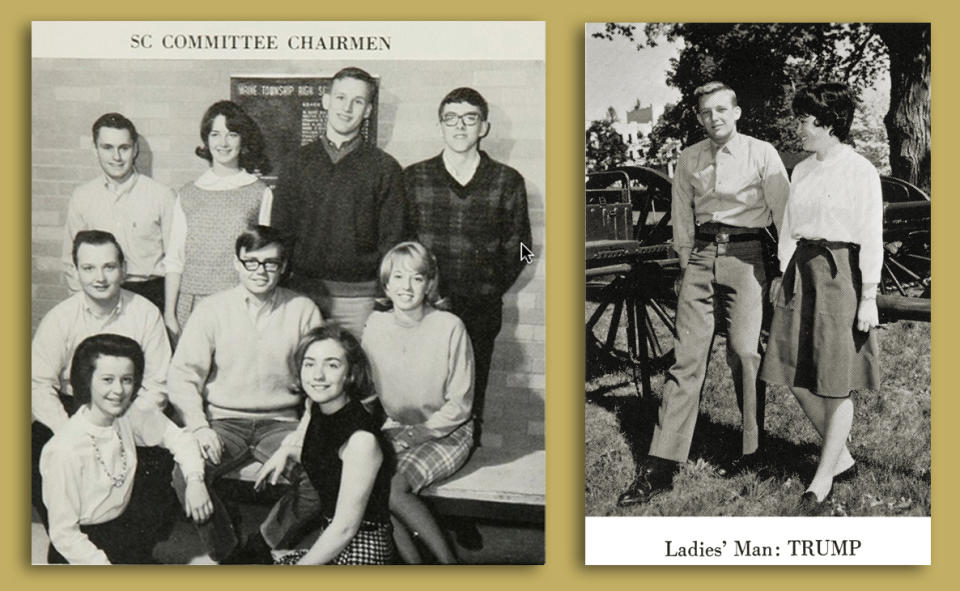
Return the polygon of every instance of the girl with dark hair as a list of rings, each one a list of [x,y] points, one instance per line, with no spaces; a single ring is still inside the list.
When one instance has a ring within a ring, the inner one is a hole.
[[[458,317],[441,309],[445,303],[438,297],[438,265],[432,253],[418,242],[402,242],[388,251],[380,265],[380,281],[392,310],[370,314],[364,330],[363,346],[370,358],[378,394],[388,418],[383,427],[397,454],[397,467],[391,483],[390,507],[394,517],[394,538],[402,558],[408,563],[420,563],[421,558],[410,532],[418,536],[440,563],[455,563],[456,558],[429,510],[417,494],[425,487],[452,475],[467,462],[473,442],[472,412],[474,377],[474,362],[472,346],[463,323]]]
[[[265,151],[264,139],[257,124],[236,104],[230,101],[219,101],[207,109],[200,124],[201,145],[194,152],[210,164],[210,168],[195,181],[181,188],[175,206],[169,246],[165,260],[165,298],[164,321],[173,338],[179,334],[193,307],[202,297],[235,285],[237,281],[233,268],[235,238],[253,224],[269,225],[273,196],[269,187],[258,177],[272,170]]]
[[[836,479],[852,476],[856,464],[846,445],[853,418],[852,390],[877,388],[879,384],[879,351],[875,328],[879,324],[876,297],[883,257],[882,232],[882,194],[879,176],[874,166],[846,143],[856,104],[847,85],[825,82],[800,91],[792,101],[804,149],[814,153],[796,166],[792,175],[791,190],[782,225],[778,250],[783,278],[776,295],[768,347],[760,376],[767,382],[788,385],[823,441],[819,462],[812,479],[800,501],[803,512],[819,512]]]
[[[133,478],[137,468],[137,446],[161,446],[171,451],[188,479],[185,501],[186,515],[197,521],[209,519],[213,508],[203,477],[204,466],[194,436],[175,426],[155,405],[132,405],[143,380],[144,356],[138,344],[130,338],[114,334],[99,334],[87,338],[77,346],[72,360],[70,383],[80,408],[43,448],[40,461],[44,504],[48,509],[51,546],[48,559],[52,563],[91,564],[131,563],[153,563],[151,553],[158,524],[146,522],[142,515],[151,511],[142,502],[150,497],[138,490]]]
[[[301,339],[294,356],[299,387],[309,400],[301,425],[306,424],[299,460],[319,495],[325,524],[319,537],[309,550],[297,550],[278,559],[281,564],[390,564],[393,554],[389,507],[390,473],[387,460],[389,453],[380,433],[380,422],[363,404],[374,400],[374,389],[367,358],[355,337],[334,324],[312,329]],[[258,489],[268,478],[275,484],[289,461],[298,459],[294,447],[283,445],[263,465],[255,483]]]

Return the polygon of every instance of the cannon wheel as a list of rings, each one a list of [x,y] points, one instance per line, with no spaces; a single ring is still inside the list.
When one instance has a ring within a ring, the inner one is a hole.
[[[916,186],[895,177],[881,177],[884,202],[884,257],[878,306],[884,318],[930,320],[931,266],[930,197]]]
[[[628,365],[639,372],[638,380],[644,397],[652,393],[650,376],[671,366],[673,359],[673,343],[675,336],[675,297],[672,291],[673,282],[676,275],[669,264],[665,265],[658,260],[642,260],[615,274],[596,277],[587,282],[587,299],[598,304],[586,323],[587,352],[592,358],[587,364],[589,372],[613,363],[621,366]],[[669,256],[669,247],[663,245],[644,248],[644,256]],[[605,328],[600,322],[605,317],[607,321]]]

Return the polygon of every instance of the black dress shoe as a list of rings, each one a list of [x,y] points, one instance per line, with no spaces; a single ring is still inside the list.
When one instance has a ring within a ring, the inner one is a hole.
[[[756,472],[758,476],[762,475],[766,467],[761,452],[758,451],[753,453],[742,455],[733,460],[721,465],[718,469],[718,474],[724,477],[731,478],[745,472]]]
[[[671,488],[674,475],[679,471],[679,463],[657,458],[652,458],[639,468],[634,480],[625,492],[619,496],[617,503],[619,507],[627,507],[647,502],[655,495]]]
[[[270,547],[266,542],[259,531],[250,535],[244,544],[240,546],[219,564],[227,565],[269,565],[274,563]]]

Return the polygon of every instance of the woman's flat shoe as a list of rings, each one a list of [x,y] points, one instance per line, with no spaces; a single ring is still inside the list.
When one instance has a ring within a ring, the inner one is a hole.
[[[816,515],[822,512],[826,506],[826,502],[830,497],[829,492],[827,495],[822,501],[817,499],[816,494],[812,491],[807,490],[800,498],[799,505],[800,513],[808,515]]]
[[[858,473],[858,469],[859,463],[855,463],[842,472],[833,476],[833,484],[839,483],[846,482],[856,477]]]

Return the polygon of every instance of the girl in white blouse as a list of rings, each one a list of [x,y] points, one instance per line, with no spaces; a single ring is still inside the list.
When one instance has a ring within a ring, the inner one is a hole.
[[[141,385],[144,368],[143,352],[134,340],[115,334],[99,334],[87,338],[78,345],[73,357],[70,380],[80,408],[43,448],[39,467],[43,476],[43,498],[49,514],[49,534],[54,550],[49,553],[50,562],[80,564],[151,563],[152,538],[140,532],[138,514],[149,508],[139,506],[134,493],[137,459],[136,446],[161,446],[169,450],[187,475],[186,515],[200,522],[209,518],[213,509],[203,478],[204,464],[193,436],[177,427],[154,406],[130,406]]]
[[[820,459],[815,474],[800,502],[804,512],[817,512],[830,493],[834,480],[854,475],[855,461],[846,446],[853,418],[852,390],[876,388],[879,383],[878,346],[874,329],[878,323],[876,296],[883,256],[882,233],[882,196],[879,176],[872,164],[846,144],[855,108],[854,96],[844,84],[824,83],[799,91],[792,103],[804,149],[814,153],[794,168],[778,249],[783,279],[777,292],[768,348],[760,377],[768,382],[788,385],[823,440]]]

